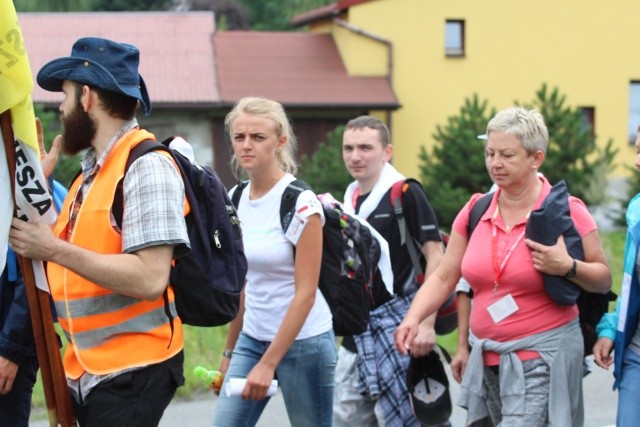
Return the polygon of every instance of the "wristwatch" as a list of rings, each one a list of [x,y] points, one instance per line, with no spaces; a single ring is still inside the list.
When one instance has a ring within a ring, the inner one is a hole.
[[[228,349],[224,349],[223,354],[223,358],[231,358],[233,350]]]
[[[576,272],[577,265],[577,261],[574,259],[573,258],[571,268],[565,273],[564,277],[568,279],[575,277],[577,270]]]

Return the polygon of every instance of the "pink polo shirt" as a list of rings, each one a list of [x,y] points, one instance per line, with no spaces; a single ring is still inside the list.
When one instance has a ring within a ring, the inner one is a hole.
[[[560,306],[552,301],[544,289],[542,274],[533,268],[531,252],[524,242],[524,236],[514,248],[515,243],[525,230],[527,218],[523,219],[508,233],[500,216],[494,217],[497,206],[497,200],[501,190],[497,190],[491,203],[473,232],[462,262],[462,274],[469,283],[474,292],[470,321],[470,327],[475,336],[502,342],[518,339],[565,325],[578,315],[577,306]],[[581,237],[598,228],[595,223],[586,206],[580,199],[569,196],[570,214]],[[486,308],[507,295],[511,294],[519,309],[496,324]],[[482,194],[475,194],[459,213],[452,226],[453,230],[466,238],[470,208]],[[513,250],[499,276],[499,285],[494,295],[494,284],[497,280],[493,260],[492,230],[495,225],[497,232],[497,261],[500,266],[509,250]],[[551,189],[551,184],[542,176],[543,187],[540,195],[534,206],[534,210],[539,208]],[[484,365],[499,365],[499,354],[491,352],[484,352]],[[519,359],[526,360],[540,357],[536,351],[517,351]]]

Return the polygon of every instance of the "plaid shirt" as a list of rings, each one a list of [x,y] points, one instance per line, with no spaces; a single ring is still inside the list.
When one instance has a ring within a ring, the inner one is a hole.
[[[357,367],[361,392],[378,399],[385,415],[385,422],[388,427],[396,427],[421,426],[412,411],[406,379],[406,374],[410,360],[410,356],[404,356],[396,351],[394,345],[393,332],[399,325],[407,312],[415,293],[404,296],[398,296],[372,311],[368,328],[364,333],[354,336],[358,355]]]

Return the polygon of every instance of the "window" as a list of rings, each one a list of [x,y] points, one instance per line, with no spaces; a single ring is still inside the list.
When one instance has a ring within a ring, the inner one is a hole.
[[[465,24],[464,20],[447,20],[445,28],[445,53],[447,57],[461,57],[465,56],[464,35],[464,28]]]
[[[582,130],[588,133],[593,140],[595,140],[595,107],[579,107],[581,115],[582,121]]]
[[[638,126],[640,126],[640,81],[630,81],[629,104],[629,112],[628,135],[628,140],[630,144],[635,144]]]

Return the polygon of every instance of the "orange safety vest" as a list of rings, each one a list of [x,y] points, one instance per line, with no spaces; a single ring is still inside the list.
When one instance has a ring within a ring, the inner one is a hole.
[[[78,379],[85,371],[97,375],[103,375],[134,367],[157,363],[168,359],[178,353],[183,347],[183,336],[182,325],[176,313],[173,289],[168,287],[168,297],[169,307],[174,315],[172,329],[167,315],[163,296],[154,301],[148,301],[116,293],[91,282],[70,270],[49,261],[47,268],[49,282],[59,322],[69,341],[64,357],[65,374],[72,379]],[[106,254],[122,254],[122,236],[111,226],[111,209],[117,184],[123,177],[128,154],[135,145],[144,140],[153,138],[152,134],[142,130],[133,130],[121,138],[112,149],[87,192],[78,212],[69,242],[96,252]],[[81,175],[72,183],[53,232],[60,238],[64,238],[73,201],[82,181]]]

